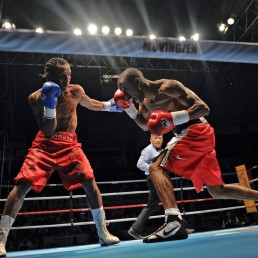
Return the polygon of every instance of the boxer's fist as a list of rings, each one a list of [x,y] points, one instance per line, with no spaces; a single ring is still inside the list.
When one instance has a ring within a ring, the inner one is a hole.
[[[148,122],[148,127],[151,133],[158,136],[162,135],[174,129],[174,124],[172,116],[172,114],[168,112],[165,112],[161,110],[157,110],[152,113]]]
[[[129,99],[127,99],[123,91],[122,91],[118,89],[115,93],[114,96],[114,100],[117,105],[129,115],[132,119],[136,119],[137,115],[138,115],[138,111],[135,106],[133,102]]]
[[[104,106],[104,107],[103,111],[114,112],[118,112],[120,113],[124,111],[115,103],[114,99],[110,99],[110,100],[106,102],[102,102]]]
[[[128,108],[129,108],[132,103],[133,102],[129,99],[127,99],[123,91],[122,91],[118,89],[115,93],[114,96],[114,100],[119,107],[124,110]]]
[[[59,85],[53,82],[49,82],[51,81],[44,83],[41,90],[41,99],[44,105],[44,117],[47,119],[52,119],[56,117],[56,113],[57,97],[59,97],[61,93],[61,89]]]
[[[52,109],[55,109],[56,107],[57,101],[57,97],[59,97],[61,93],[61,89],[59,85],[53,82],[49,81],[49,82],[44,83],[41,90],[41,99],[45,107]]]

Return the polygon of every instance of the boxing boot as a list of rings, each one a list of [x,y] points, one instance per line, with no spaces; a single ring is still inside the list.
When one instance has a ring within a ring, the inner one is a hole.
[[[101,209],[94,209],[94,212],[92,212],[96,227],[99,238],[99,242],[101,246],[106,246],[110,245],[117,244],[120,242],[120,239],[117,237],[109,233],[109,232],[106,227],[105,210],[104,212],[103,208],[99,208]]]
[[[14,219],[7,215],[3,215],[5,216],[2,216],[0,224],[0,257],[5,257],[6,255],[6,250],[5,248],[8,235],[11,227],[14,221]]]

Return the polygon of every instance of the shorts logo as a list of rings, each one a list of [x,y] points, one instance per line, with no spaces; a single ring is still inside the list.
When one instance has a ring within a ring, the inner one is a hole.
[[[176,221],[173,222],[168,224],[166,228],[164,229],[163,234],[166,237],[168,237],[172,235],[175,235],[177,231],[181,228],[181,225]]]
[[[160,121],[162,126],[165,128],[169,128],[171,124],[168,119],[162,118],[164,119],[160,119],[162,120]]]
[[[178,155],[177,154],[176,159],[181,160],[187,160],[183,158],[182,157]]]

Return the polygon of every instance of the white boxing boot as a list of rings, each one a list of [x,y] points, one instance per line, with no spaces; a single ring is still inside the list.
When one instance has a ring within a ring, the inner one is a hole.
[[[96,227],[99,238],[99,242],[101,246],[106,246],[110,245],[117,244],[120,242],[120,239],[117,237],[109,233],[109,232],[106,227],[106,223],[105,212],[103,209],[103,207],[100,208],[91,210]]]
[[[11,227],[14,221],[14,219],[7,215],[3,215],[5,216],[2,216],[0,224],[0,257],[5,257],[6,255],[6,250],[5,248],[7,240],[8,235]]]

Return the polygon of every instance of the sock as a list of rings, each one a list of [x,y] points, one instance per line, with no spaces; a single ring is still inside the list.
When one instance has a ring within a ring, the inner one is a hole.
[[[165,209],[165,217],[167,217],[169,215],[177,215],[182,221],[182,217],[179,209],[177,208],[168,208],[170,209]]]
[[[105,224],[105,213],[102,205],[100,208],[95,209],[91,209],[91,211],[96,227],[98,231],[101,230],[103,224],[104,226]]]
[[[99,207],[101,208],[91,209],[91,211],[92,215],[94,220],[96,219],[94,218],[99,218],[101,210],[103,210],[103,206]]]
[[[9,232],[9,231],[13,224],[15,220],[15,219],[12,218],[8,215],[3,215],[1,218],[0,226],[4,231]]]
[[[3,215],[1,218],[0,225],[0,229],[3,233],[1,239],[1,247],[6,244],[7,238],[9,234],[9,232],[13,223],[14,223],[15,219],[12,218],[8,215]]]

